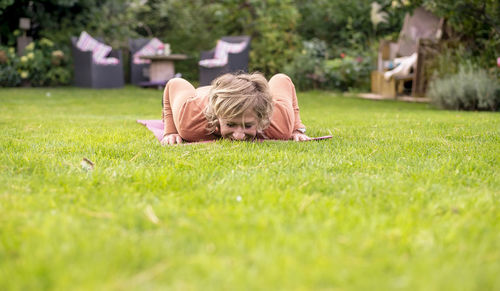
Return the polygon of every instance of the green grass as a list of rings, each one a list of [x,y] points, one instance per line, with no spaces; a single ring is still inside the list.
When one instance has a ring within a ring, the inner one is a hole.
[[[298,93],[303,119],[311,136],[332,134],[334,138],[326,141],[302,143],[286,142],[242,143],[219,142],[211,144],[164,147],[135,119],[159,119],[161,110],[161,91],[127,88],[122,90],[46,89],[0,89],[0,290],[7,290],[323,290],[500,290],[500,115],[496,113],[438,111],[426,105],[386,101],[380,102],[343,97],[327,92]],[[80,164],[83,156],[95,162],[95,170],[85,171]]]

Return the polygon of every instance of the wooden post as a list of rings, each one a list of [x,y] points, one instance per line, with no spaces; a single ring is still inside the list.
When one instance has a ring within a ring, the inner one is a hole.
[[[31,37],[26,36],[26,32],[30,29],[30,19],[28,18],[20,18],[19,21],[19,28],[23,31],[23,35],[18,37],[17,38],[17,52],[18,56],[19,56],[23,55],[25,47],[30,44],[33,40]]]

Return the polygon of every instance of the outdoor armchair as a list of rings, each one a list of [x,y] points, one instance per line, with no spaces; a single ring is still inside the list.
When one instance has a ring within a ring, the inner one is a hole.
[[[371,78],[371,91],[386,97],[390,97],[395,98],[404,91],[405,83],[411,83],[411,94],[413,97],[422,96],[425,94],[427,83],[424,72],[424,65],[427,59],[432,57],[431,51],[435,51],[434,47],[440,40],[442,36],[444,27],[444,19],[438,17],[421,7],[417,7],[411,15],[407,14],[397,42],[382,41],[379,48],[377,64],[377,71],[372,71]]]
[[[167,55],[171,52],[166,53],[165,50],[167,46],[169,51],[169,44],[166,44],[156,38],[140,38],[136,39],[129,39],[130,63],[130,82],[135,85],[144,86],[145,83],[150,83],[150,72],[151,60],[147,59],[141,58],[145,56],[159,55]]]
[[[209,51],[202,51],[200,56],[199,73],[199,78],[200,86],[208,85],[217,77],[226,73],[243,72],[248,72],[248,66],[251,38],[248,36],[227,36],[221,38],[218,42],[216,47]]]
[[[96,62],[92,51],[83,51],[77,47],[78,37],[71,37],[74,71],[74,85],[79,87],[100,88],[118,88],[124,86],[124,74],[122,62],[122,52],[119,50],[111,50],[105,57],[118,59],[117,63],[101,64]],[[98,41],[102,43],[102,38],[97,38]]]

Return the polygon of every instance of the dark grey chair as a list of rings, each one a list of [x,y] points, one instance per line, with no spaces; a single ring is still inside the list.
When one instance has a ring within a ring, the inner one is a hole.
[[[251,38],[248,36],[228,36],[220,38],[222,39],[220,40],[231,43],[236,43],[247,42],[245,49],[241,52],[236,54],[230,53],[228,55],[228,61],[225,66],[208,68],[199,65],[199,78],[200,86],[210,85],[211,82],[217,77],[226,73],[244,72],[248,72],[248,66],[250,47]],[[215,48],[209,51],[202,51],[200,56],[200,60],[210,59],[214,58]]]
[[[139,38],[137,39],[129,39],[130,61],[130,83],[136,85],[140,85],[140,83],[147,82],[149,81],[149,70],[150,64],[134,64],[133,59],[133,55],[137,52],[148,43],[152,39],[144,38]]]
[[[107,65],[96,64],[93,60],[91,51],[81,51],[76,45],[79,38],[71,36],[74,72],[74,85],[79,87],[98,88],[119,88],[124,86],[124,74],[122,62],[123,62],[122,53],[120,50],[112,50],[107,57],[114,57],[119,59],[119,64]],[[103,42],[102,38],[96,38],[99,42]]]

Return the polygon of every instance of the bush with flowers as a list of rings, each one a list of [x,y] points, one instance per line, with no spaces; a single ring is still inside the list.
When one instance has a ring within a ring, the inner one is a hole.
[[[372,56],[366,55],[356,54],[353,56],[342,53],[338,57],[325,61],[325,74],[328,88],[332,88],[344,91],[350,91],[354,89],[359,90],[368,90],[370,86],[370,72],[374,69]]]
[[[296,55],[293,61],[284,68],[284,72],[291,77],[298,88],[302,90],[313,89],[322,89],[348,91],[353,89],[360,90],[368,90],[370,83],[370,73],[373,69],[373,57],[369,52],[359,53],[355,53],[351,51],[352,56],[345,53],[335,53],[336,57],[330,58],[326,43],[324,41],[313,39],[314,40],[304,42],[302,51]]]
[[[17,56],[13,47],[0,47],[0,86],[4,87],[21,85],[28,86],[49,86],[64,85],[69,83],[71,79],[71,73],[68,66],[67,55],[61,50],[56,48],[53,42],[46,38],[42,38],[41,40],[31,43],[26,47],[22,56]]]
[[[293,61],[285,66],[283,71],[293,79],[296,87],[301,90],[308,89],[319,89],[324,87],[325,80],[324,71],[324,63],[327,57],[327,51],[326,44],[323,40],[313,39],[312,40],[303,42],[303,47],[301,51],[295,55]]]
[[[0,87],[18,86],[21,82],[21,78],[20,74],[16,69],[18,65],[19,59],[16,57],[14,48],[0,48]]]

